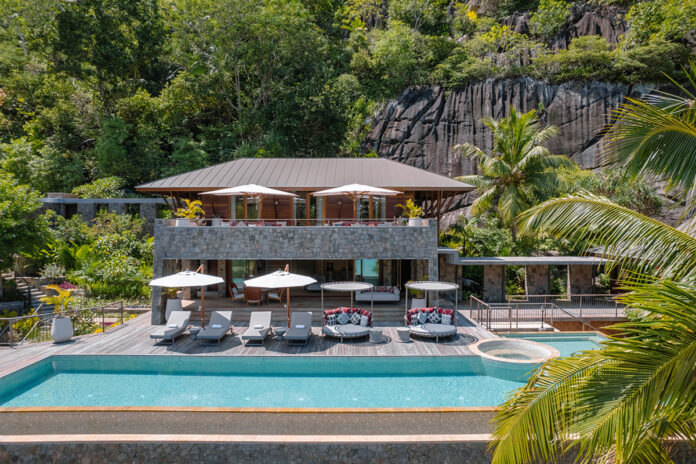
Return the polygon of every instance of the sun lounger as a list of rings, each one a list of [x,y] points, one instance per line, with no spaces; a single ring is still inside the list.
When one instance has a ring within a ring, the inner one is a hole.
[[[224,338],[231,326],[232,311],[214,311],[211,316],[210,321],[207,327],[198,332],[196,339],[205,342],[215,342],[219,344],[223,337]]]
[[[285,339],[288,344],[306,344],[311,334],[311,328],[312,316],[311,312],[293,312],[291,316],[290,326],[285,333]]]
[[[190,315],[190,311],[172,311],[170,314],[166,324],[164,327],[159,328],[150,334],[150,338],[156,340],[161,340],[167,342],[174,343],[176,337],[182,334],[186,331],[189,321]]]
[[[410,334],[413,335],[428,338],[434,338],[438,343],[440,338],[452,337],[457,334],[456,321],[456,314],[452,309],[434,308],[415,308],[408,311],[405,320],[409,328]],[[444,321],[445,317],[448,320]]]
[[[249,328],[242,334],[241,338],[245,345],[251,342],[263,344],[266,337],[271,329],[271,318],[272,312],[268,311],[253,311],[250,317]]]

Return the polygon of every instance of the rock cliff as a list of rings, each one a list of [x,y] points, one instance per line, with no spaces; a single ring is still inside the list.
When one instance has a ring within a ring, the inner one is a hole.
[[[600,165],[598,150],[604,130],[611,122],[611,112],[622,103],[627,95],[640,96],[650,91],[648,87],[597,82],[552,84],[529,78],[512,79],[492,79],[472,84],[457,91],[447,91],[439,87],[409,88],[396,99],[388,103],[375,117],[373,128],[364,141],[364,151],[374,150],[378,155],[423,168],[448,176],[456,176],[475,172],[473,164],[451,150],[455,145],[467,142],[489,150],[492,146],[491,133],[481,120],[485,117],[501,118],[507,115],[511,106],[523,112],[539,108],[543,124],[556,124],[561,134],[548,145],[553,153],[568,155],[584,168],[594,168]]]

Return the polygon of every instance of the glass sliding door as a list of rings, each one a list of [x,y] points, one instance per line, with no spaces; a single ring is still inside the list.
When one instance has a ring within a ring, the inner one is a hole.
[[[356,280],[363,281],[375,285],[379,285],[379,268],[380,264],[378,259],[374,259],[355,260],[355,272]]]

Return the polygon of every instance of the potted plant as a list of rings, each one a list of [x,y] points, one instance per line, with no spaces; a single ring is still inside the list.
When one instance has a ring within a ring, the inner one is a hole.
[[[411,226],[422,226],[424,222],[420,219],[423,214],[422,208],[416,205],[412,199],[408,199],[405,205],[401,204],[397,204],[396,206],[402,208],[405,215],[409,218],[408,225]]]
[[[71,318],[67,315],[63,314],[69,310],[70,304],[76,299],[71,295],[73,288],[62,288],[57,285],[49,285],[44,288],[57,292],[56,295],[42,297],[40,301],[44,303],[54,305],[54,311],[57,315],[53,320],[51,330],[51,338],[57,343],[65,342],[70,340],[74,333]]]
[[[178,208],[173,214],[178,218],[176,224],[178,226],[189,226],[196,223],[194,221],[200,216],[204,215],[204,211],[202,207],[202,202],[199,200],[194,200],[184,199],[185,207],[183,208]]]

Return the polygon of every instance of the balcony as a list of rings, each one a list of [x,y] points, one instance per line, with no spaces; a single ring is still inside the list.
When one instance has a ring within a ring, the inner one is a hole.
[[[155,260],[188,259],[208,260],[225,259],[425,259],[437,264],[437,228],[435,220],[424,220],[422,225],[409,227],[403,219],[392,221],[358,221],[342,219],[310,220],[248,220],[244,221],[234,220],[210,219],[196,225],[178,220],[157,220],[155,226]]]

